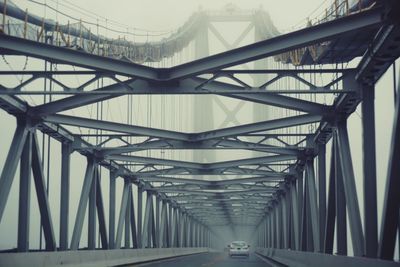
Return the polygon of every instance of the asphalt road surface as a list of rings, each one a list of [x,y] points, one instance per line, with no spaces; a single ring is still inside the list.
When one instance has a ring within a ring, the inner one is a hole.
[[[181,267],[267,267],[272,266],[264,261],[258,256],[253,253],[251,253],[249,258],[245,257],[234,257],[230,258],[227,252],[217,252],[213,253],[204,253],[193,255],[180,257],[172,259],[163,260],[155,262],[136,265],[131,265],[137,267]]]

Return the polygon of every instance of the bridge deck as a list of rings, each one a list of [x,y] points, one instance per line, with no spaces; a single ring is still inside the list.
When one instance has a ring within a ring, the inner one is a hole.
[[[140,267],[144,266],[149,267],[185,267],[189,266],[194,267],[252,267],[262,267],[271,266],[255,254],[251,254],[249,258],[243,257],[234,257],[230,258],[227,253],[219,252],[213,252],[213,253],[190,255],[172,259],[164,260],[156,262],[148,263],[137,265],[130,265]]]

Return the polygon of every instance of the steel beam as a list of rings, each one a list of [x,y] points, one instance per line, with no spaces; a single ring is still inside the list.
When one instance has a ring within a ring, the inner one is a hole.
[[[95,165],[93,159],[87,157],[87,165],[86,169],[85,176],[82,188],[81,195],[77,211],[73,233],[71,241],[70,250],[77,250],[79,247],[84,219],[86,211],[86,207],[87,205],[94,172]]]
[[[18,227],[17,248],[18,252],[25,252],[29,251],[29,239],[30,217],[30,211],[31,189],[31,176],[32,154],[32,133],[29,132],[27,136],[21,156],[20,163],[20,175],[19,194],[18,217]]]
[[[137,64],[96,55],[90,54],[83,52],[66,48],[59,47],[51,45],[7,35],[2,35],[0,38],[0,48],[17,54],[21,53],[27,55],[56,63],[60,63],[69,64],[85,68],[108,72],[131,77],[135,77],[147,79],[158,79],[159,73],[156,69],[142,65]]]
[[[161,239],[160,232],[160,197],[157,195],[156,194],[155,201],[155,241],[156,239],[155,247],[160,248]]]
[[[124,226],[125,227],[124,234],[124,247],[125,249],[129,249],[130,247],[130,237],[131,239],[130,230],[131,230],[130,223],[131,222],[130,217],[131,217],[130,214],[131,209],[130,204],[131,204],[130,197],[130,191],[131,184],[128,189],[128,196],[124,221],[125,219]]]
[[[333,139],[333,144],[335,147],[334,157],[335,161],[335,183],[336,187],[335,190],[336,194],[335,196],[336,204],[336,208],[335,212],[336,216],[336,244],[337,250],[336,254],[341,255],[347,255],[347,220],[346,213],[347,215],[346,204],[346,198],[343,179],[344,179],[340,160],[340,156],[339,152],[337,135],[335,135]]]
[[[121,202],[117,230],[115,242],[115,248],[117,249],[121,248],[122,234],[124,224],[126,215],[128,199],[130,182],[127,180],[124,181],[123,193],[121,198]]]
[[[399,224],[400,189],[400,145],[400,93],[397,93],[396,106],[392,131],[391,143],[387,178],[386,182],[384,198],[384,202],[381,225],[380,232],[380,237],[378,258],[391,260],[393,259],[396,242],[396,234]]]
[[[323,251],[323,246],[324,242],[326,213],[326,149],[325,145],[319,143],[318,148],[318,208],[319,208],[318,212],[319,216],[320,244],[320,251]]]
[[[39,145],[37,138],[36,131],[32,136],[32,169],[35,185],[39,209],[40,212],[43,231],[46,243],[46,250],[52,251],[56,250],[56,243],[53,226],[50,210],[48,196],[45,182],[45,178],[42,167]]]
[[[181,86],[188,88],[198,88],[197,91],[202,91],[217,94],[228,97],[252,102],[267,105],[273,106],[315,114],[322,114],[329,111],[330,107],[322,104],[277,94],[272,94],[273,91],[263,90],[258,88],[251,92],[246,88],[236,85],[213,80],[211,81],[201,78],[190,78],[182,81]]]
[[[109,248],[114,250],[115,246],[115,214],[116,202],[115,204],[116,198],[116,181],[117,175],[115,170],[111,169],[109,173]]]
[[[69,228],[69,209],[70,187],[70,166],[71,144],[68,142],[62,143],[61,181],[60,193],[60,234],[59,236],[60,250],[67,250],[69,242],[68,232]]]
[[[288,213],[287,211],[288,207],[287,202],[288,194],[281,197],[281,203],[282,223],[282,228],[283,232],[282,239],[282,248],[287,249],[289,248],[289,222]]]
[[[377,26],[382,21],[381,14],[381,10],[377,9],[366,11],[336,19],[332,21],[305,28],[297,31],[282,35],[236,49],[174,67],[169,70],[168,76],[171,80],[200,74],[212,71],[218,69],[222,69],[249,62],[259,59],[276,55],[299,48],[307,46],[314,43],[320,43],[327,40],[333,39],[339,36],[347,34],[354,34],[358,31]]]
[[[188,134],[170,131],[158,129],[154,129],[145,127],[129,125],[125,124],[98,120],[79,117],[70,116],[66,115],[48,115],[43,117],[43,121],[54,123],[80,127],[90,128],[102,130],[125,133],[162,138],[178,140],[182,140],[184,141],[188,139]]]
[[[364,177],[363,181],[364,205],[364,225],[365,245],[364,252],[366,257],[376,258],[378,250],[377,217],[377,199],[376,166],[375,119],[374,96],[374,87],[363,87],[362,116],[363,147],[363,173]]]
[[[341,168],[343,175],[344,192],[345,192],[347,208],[350,212],[348,213],[354,253],[355,256],[364,256],[364,238],[358,202],[357,193],[355,185],[355,180],[353,168],[352,163],[349,141],[346,124],[347,123],[343,122],[339,123],[337,132],[338,140],[338,146]]]
[[[133,152],[143,151],[151,149],[199,149],[244,149],[254,151],[264,152],[287,155],[300,155],[304,148],[302,148],[291,146],[277,146],[257,143],[247,142],[239,140],[235,140],[223,139],[219,139],[201,142],[194,142],[171,140],[161,140],[147,141],[140,143],[116,147],[95,147],[103,156]],[[79,147],[74,148],[79,150]]]
[[[323,249],[323,253],[333,254],[334,236],[335,223],[336,211],[335,212],[336,205],[336,181],[335,183],[336,175],[336,162],[335,150],[336,144],[332,143],[335,141],[332,141],[331,159],[330,168],[329,179],[328,198],[327,209],[325,223],[326,223],[325,227]]]
[[[159,247],[166,247],[167,241],[166,243],[168,227],[167,210],[167,205],[165,201],[161,201],[161,213],[159,227],[158,240]]]
[[[141,185],[138,185],[137,190],[138,191],[137,196],[137,205],[138,209],[137,214],[138,214],[137,221],[137,232],[138,248],[143,248],[144,243],[143,242],[142,233],[143,229],[142,225],[143,225],[142,217],[143,219],[143,189]]]
[[[192,136],[191,141],[204,141],[213,139],[218,138],[235,136],[246,133],[246,134],[251,133],[267,131],[273,130],[295,126],[318,122],[322,119],[322,115],[299,115],[285,118],[266,121],[238,126],[217,130],[210,131],[196,134]]]
[[[169,202],[168,205],[168,217],[167,222],[168,220],[168,225],[166,231],[166,241],[167,247],[174,247],[174,228],[175,222],[177,219],[174,207],[173,208],[172,202]]]
[[[311,221],[313,241],[313,247],[315,252],[321,252],[320,239],[320,231],[319,227],[320,227],[319,221],[318,210],[317,197],[315,177],[314,167],[313,162],[312,160],[308,160],[306,163],[307,173],[307,181],[308,179],[307,186],[309,203],[311,218],[308,219]]]
[[[94,178],[97,180],[96,185],[96,207],[98,219],[99,229],[100,238],[102,246],[103,249],[107,249],[109,248],[109,244],[107,235],[106,222],[104,208],[103,199],[100,180],[101,176],[100,175],[100,169],[97,173],[97,177]]]
[[[133,197],[132,192],[132,187],[129,188],[130,192],[129,191],[130,206],[131,210],[130,211],[130,220],[132,238],[133,248],[138,248],[138,243],[137,230],[135,217],[135,213]]]
[[[124,89],[128,86],[131,88],[137,87],[134,79],[131,79],[122,83],[118,83],[114,84],[95,90],[91,91],[91,93],[86,95],[76,95],[53,101],[33,107],[29,110],[29,114],[35,116],[44,116],[76,108],[102,101],[109,100],[119,96],[123,94],[106,94],[102,92],[107,91],[112,91]]]
[[[300,247],[300,226],[298,202],[296,201],[298,200],[296,188],[295,183],[293,183],[290,187],[291,200],[292,218],[293,227],[294,231],[293,230],[294,236],[294,249],[299,251]]]
[[[137,156],[121,155],[111,155],[106,157],[108,159],[116,161],[131,162],[142,163],[145,165],[160,165],[173,166],[179,168],[198,169],[202,169],[204,165],[204,164],[182,161],[163,159],[144,157]]]
[[[97,234],[96,219],[97,216],[96,211],[96,198],[97,180],[98,166],[95,166],[93,173],[92,183],[91,183],[89,196],[88,209],[88,221],[87,219],[88,227],[88,249],[93,250],[96,248],[96,232]]]
[[[151,247],[151,234],[152,214],[153,213],[152,206],[152,195],[147,191],[146,203],[144,217],[142,233],[143,243],[146,247],[147,248]]]
[[[4,165],[0,178],[0,223],[2,218],[7,201],[8,197],[18,164],[20,158],[23,150],[28,132],[24,124],[18,124],[14,134],[14,136],[6,159]]]
[[[236,160],[221,162],[207,164],[203,164],[208,168],[211,169],[228,168],[238,166],[249,165],[266,164],[275,162],[286,161],[290,161],[297,160],[297,156],[287,155],[275,155],[277,156],[256,157],[257,158],[244,159]]]

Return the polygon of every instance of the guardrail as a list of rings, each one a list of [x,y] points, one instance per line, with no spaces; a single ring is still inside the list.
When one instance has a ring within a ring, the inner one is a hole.
[[[71,251],[49,252],[8,253],[0,253],[0,266],[9,267],[21,267],[32,266],[36,267],[53,266],[94,266],[98,267],[107,266],[115,266],[153,261],[176,257],[194,254],[209,252],[209,248],[150,248],[146,249],[130,249],[108,250],[87,250]]]
[[[377,266],[384,267],[390,267],[399,266],[399,262],[388,261],[363,257],[356,257],[336,255],[320,253],[299,251],[282,249],[262,248],[256,248],[255,252],[261,256],[271,259],[276,262],[281,264],[276,264],[276,266],[303,267],[313,266],[336,267],[338,266],[355,267],[361,266],[366,267],[373,267]]]

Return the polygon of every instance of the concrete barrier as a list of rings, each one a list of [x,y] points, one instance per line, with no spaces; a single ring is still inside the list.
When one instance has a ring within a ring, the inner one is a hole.
[[[388,261],[368,258],[362,257],[357,257],[334,255],[329,254],[319,253],[280,249],[264,248],[256,248],[255,251],[260,255],[266,257],[284,265],[284,266],[297,267],[319,266],[330,267],[336,267],[340,266],[351,267],[357,267],[361,266],[366,267],[389,267],[400,266],[399,262]],[[283,265],[277,264],[275,266],[281,266]]]
[[[163,259],[193,254],[208,252],[209,248],[151,248],[147,249],[130,249],[108,250],[88,250],[70,251],[48,252],[9,253],[0,253],[0,267],[23,267],[30,266],[34,267],[55,266],[94,266],[98,267],[107,266],[114,266],[138,263]]]

